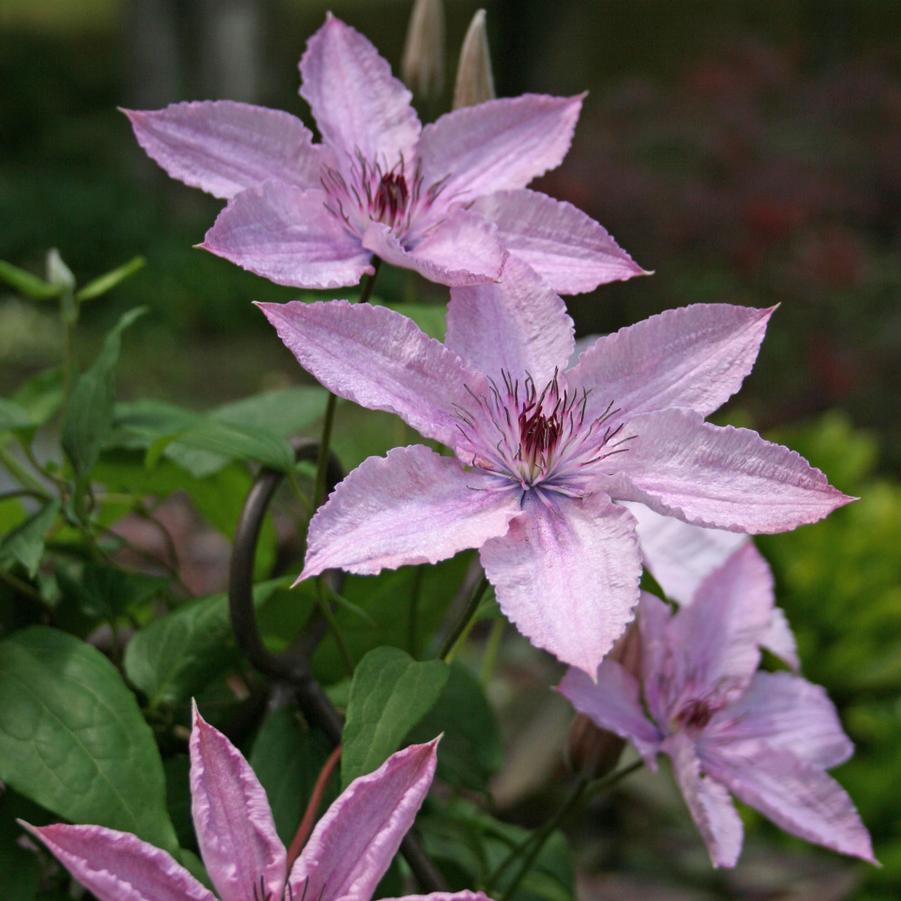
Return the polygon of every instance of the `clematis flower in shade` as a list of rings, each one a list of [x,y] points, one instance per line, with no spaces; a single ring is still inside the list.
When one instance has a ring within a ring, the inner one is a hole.
[[[532,643],[591,674],[633,615],[642,570],[634,517],[618,501],[639,501],[661,513],[703,525],[747,532],[779,532],[819,519],[849,500],[796,453],[763,440],[751,430],[712,426],[703,419],[733,394],[752,367],[771,312],[716,303],[672,310],[598,340],[565,371],[573,349],[573,328],[563,303],[528,266],[511,259],[500,284],[452,289],[448,312],[446,346],[424,335],[412,321],[386,308],[340,302],[259,305],[300,363],[331,391],[366,407],[395,412],[424,436],[449,446],[456,457],[444,457],[421,445],[393,449],[385,458],[368,458],[338,486],[311,522],[302,580],[334,567],[365,575],[407,564],[434,562],[475,547],[503,611]]]
[[[331,14],[312,37],[300,62],[303,98],[309,103],[323,140],[319,145],[299,119],[285,112],[229,101],[178,103],[157,111],[125,111],[144,150],[173,178],[229,201],[200,246],[274,282],[311,289],[355,285],[365,273],[373,273],[373,255],[448,286],[496,280],[509,251],[530,264],[561,293],[576,293],[644,273],[600,225],[574,207],[525,188],[532,179],[559,165],[569,148],[583,98],[536,95],[494,100],[447,114],[423,129],[411,104],[411,94],[368,40]]]
[[[773,577],[767,562],[754,547],[748,535],[691,525],[676,519],[658,514],[641,504],[625,503],[635,519],[644,564],[669,598],[683,605],[690,605],[703,581],[742,547],[749,546],[748,556],[756,558],[756,565],[761,574],[761,588],[774,597]],[[761,641],[761,647],[772,653],[793,669],[798,670],[800,666],[795,638],[784,611],[774,603],[770,624]]]
[[[642,656],[640,680],[618,663],[605,659],[598,668],[595,682],[577,669],[569,669],[558,689],[577,709],[600,727],[631,741],[654,770],[658,753],[669,755],[681,791],[716,867],[734,867],[740,853],[744,832],[730,792],[787,831],[838,852],[875,862],[870,838],[846,792],[825,771],[849,759],[853,749],[824,690],[792,673],[757,672],[760,644],[771,620],[773,610],[770,573],[750,544],[740,548],[702,583],[691,604],[672,615],[668,605],[648,593],[642,596],[639,617]]]
[[[354,780],[319,821],[289,873],[286,850],[277,836],[266,794],[246,760],[224,735],[204,721],[195,709],[190,745],[192,812],[201,854],[219,899],[232,901],[368,901],[391,862],[427,794],[435,772],[437,741],[409,747],[392,755],[378,770]],[[55,855],[76,880],[102,901],[213,901],[217,898],[167,853],[129,834],[97,826],[56,824],[39,828],[24,824]],[[435,901],[490,901],[484,894],[463,892],[408,897]]]

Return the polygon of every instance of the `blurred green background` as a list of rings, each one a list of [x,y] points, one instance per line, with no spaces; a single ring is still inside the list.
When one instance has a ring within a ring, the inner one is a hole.
[[[806,675],[829,686],[858,745],[858,757],[838,773],[859,803],[885,868],[869,871],[787,840],[755,820],[744,861],[734,875],[712,877],[686,815],[672,798],[639,789],[593,811],[577,831],[586,897],[895,898],[901,896],[901,814],[894,786],[901,784],[901,486],[901,422],[897,405],[901,340],[901,5],[891,0],[487,0],[447,0],[448,83],[467,22],[478,5],[487,8],[498,93],[590,91],[571,154],[560,169],[541,180],[543,189],[572,201],[597,217],[653,276],[570,301],[581,334],[609,331],[663,308],[698,301],[728,301],[764,307],[780,302],[757,369],[727,419],[753,425],[805,452],[841,488],[864,499],[820,525],[761,543],[777,572],[781,600],[799,634]],[[249,301],[297,297],[194,249],[220,204],[169,180],[139,151],[117,106],[156,107],[176,100],[227,97],[287,109],[310,119],[297,94],[297,58],[328,4],[300,0],[0,0],[0,258],[40,272],[47,247],[57,246],[81,282],[140,252],[149,264],[106,301],[86,307],[84,360],[122,310],[147,303],[152,313],[130,339],[121,377],[123,396],[169,399],[198,408],[298,381],[298,370]],[[62,338],[54,312],[4,296],[0,302],[0,394],[57,358]],[[410,0],[335,0],[329,7],[365,32],[397,67],[403,43]],[[385,273],[377,291],[386,300],[442,300],[441,292],[402,273]],[[518,800],[515,812],[527,823],[546,802],[540,791]]]

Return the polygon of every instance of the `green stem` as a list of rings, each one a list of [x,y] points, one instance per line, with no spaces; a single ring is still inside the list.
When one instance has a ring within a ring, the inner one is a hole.
[[[4,582],[12,589],[46,606],[46,603],[38,591],[35,590],[32,586],[10,573],[4,570],[0,570],[0,581]]]
[[[0,443],[0,460],[11,474],[22,486],[27,488],[36,495],[47,501],[51,500],[51,496],[47,491],[44,485],[27,471],[11,453],[4,447]]]
[[[410,602],[408,629],[408,645],[411,656],[418,660],[419,605],[421,597],[424,574],[424,567],[420,566],[415,569]]]
[[[472,621],[479,607],[482,597],[487,589],[489,584],[483,572],[472,593],[462,615],[446,639],[439,655],[442,660],[450,662],[456,651],[458,642],[462,641],[471,627]]]
[[[483,686],[487,686],[490,682],[495,668],[506,625],[506,619],[498,618],[493,622],[486,646],[480,670],[480,680]]]
[[[332,610],[329,602],[325,595],[325,587],[322,575],[317,580],[317,588],[316,595],[319,608],[323,617],[326,621],[335,639],[339,652],[348,674],[352,676],[355,668],[354,661],[342,632]]]

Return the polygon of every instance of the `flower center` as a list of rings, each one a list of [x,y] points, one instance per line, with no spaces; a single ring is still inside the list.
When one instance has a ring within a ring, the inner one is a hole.
[[[458,429],[463,437],[456,449],[472,466],[500,479],[499,487],[516,486],[524,490],[539,488],[579,498],[585,494],[601,462],[628,449],[625,445],[631,439],[619,437],[625,424],[615,421],[619,411],[611,402],[599,416],[590,419],[587,414],[589,391],[562,388],[557,372],[540,392],[530,374],[521,382],[503,371],[503,387],[489,379],[490,390],[479,396],[466,387],[476,404],[471,408],[457,407]]]
[[[703,729],[708,725],[715,711],[708,702],[702,699],[694,699],[687,702],[676,715],[675,721],[680,727],[691,729]]]

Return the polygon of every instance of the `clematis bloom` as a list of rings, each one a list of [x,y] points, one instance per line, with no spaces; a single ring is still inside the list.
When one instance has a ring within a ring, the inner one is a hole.
[[[390,864],[428,792],[435,772],[437,741],[409,747],[392,755],[378,770],[354,780],[319,821],[289,873],[287,853],[276,832],[266,794],[246,760],[224,735],[204,721],[195,708],[190,745],[192,812],[201,854],[219,898],[226,901],[368,901]],[[77,880],[102,901],[215,901],[216,897],[168,854],[130,834],[98,826],[57,824],[41,827],[25,825],[57,858]],[[405,897],[439,901],[490,901],[484,894],[464,892]]]
[[[285,112],[229,101],[178,103],[157,111],[126,111],[141,147],[173,178],[229,201],[200,246],[274,282],[310,289],[355,285],[365,273],[373,273],[372,256],[415,271],[433,281],[453,286],[497,279],[509,251],[530,264],[561,293],[576,293],[644,273],[600,225],[571,205],[525,188],[532,179],[559,165],[569,148],[583,98],[536,95],[494,100],[447,114],[423,129],[411,103],[411,94],[368,40],[330,13],[324,25],[313,35],[300,62],[301,94],[310,106],[323,140],[319,145],[299,119]]]
[[[601,662],[594,681],[577,669],[569,669],[558,690],[597,725],[632,742],[653,770],[659,753],[669,755],[680,790],[716,867],[734,867],[744,841],[742,823],[730,797],[730,792],[790,833],[839,852],[875,862],[869,836],[845,790],[825,772],[848,759],[854,750],[824,689],[788,672],[756,672],[760,657],[759,646],[770,624],[773,610],[770,573],[750,543],[738,549],[700,585],[690,605],[673,614],[667,605],[651,594],[643,594],[640,606],[641,679],[610,659]]]
[[[573,326],[562,301],[526,266],[512,259],[498,284],[452,289],[445,345],[425,336],[412,321],[386,308],[342,302],[259,304],[297,360],[333,393],[367,407],[395,412],[424,436],[449,446],[456,457],[444,457],[419,444],[366,460],[339,485],[311,521],[302,580],[334,567],[365,575],[406,564],[433,563],[467,548],[477,548],[502,610],[531,642],[591,674],[632,617],[642,568],[633,515],[618,501],[638,501],[661,513],[698,524],[745,532],[780,532],[819,519],[849,500],[800,456],[747,430],[709,425],[703,419],[732,395],[751,370],[771,312],[716,303],[672,310],[598,340],[567,370],[573,350]]]

